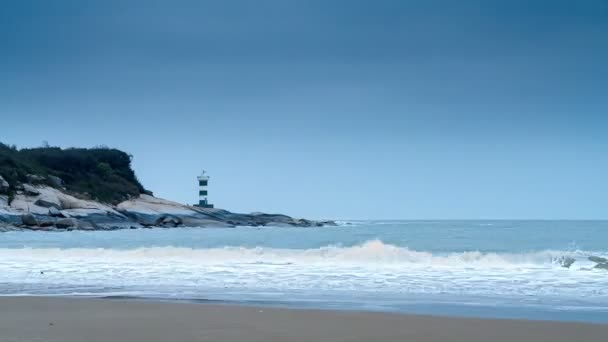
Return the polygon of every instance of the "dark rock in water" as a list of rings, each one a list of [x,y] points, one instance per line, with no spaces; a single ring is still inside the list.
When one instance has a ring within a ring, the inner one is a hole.
[[[330,226],[337,227],[338,225],[335,221],[331,221],[327,220],[329,221],[322,221],[320,222],[322,226]],[[353,225],[350,223],[348,223],[348,225]]]
[[[55,222],[55,226],[58,228],[63,229],[74,227],[75,227],[78,225],[78,221],[76,219],[70,218],[61,218],[63,219],[59,219]]]
[[[588,259],[589,260],[593,262],[597,263],[594,267],[594,269],[603,269],[608,270],[608,259],[606,258],[595,256],[589,256]]]
[[[563,256],[559,258],[558,261],[562,267],[569,268],[575,261],[575,259],[571,257]]]
[[[594,256],[589,256],[588,259],[590,261],[598,263],[608,263],[608,259],[606,258]]]
[[[608,262],[604,263],[599,263],[593,268],[600,269],[608,270]]]
[[[22,223],[27,226],[38,226],[39,224],[39,223],[36,217],[32,214],[25,214],[21,216]]]

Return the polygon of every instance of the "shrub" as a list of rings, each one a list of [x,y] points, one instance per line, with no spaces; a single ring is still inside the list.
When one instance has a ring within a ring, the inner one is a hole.
[[[72,148],[64,149],[49,146],[25,149],[19,149],[0,143],[0,173],[10,184],[14,191],[14,184],[27,182],[27,174],[35,174],[45,176],[52,175],[62,178],[68,191],[78,195],[87,194],[90,198],[105,202],[114,204],[139,195],[146,191],[137,179],[131,167],[131,156],[122,151],[105,147],[96,147],[91,149],[81,148]]]

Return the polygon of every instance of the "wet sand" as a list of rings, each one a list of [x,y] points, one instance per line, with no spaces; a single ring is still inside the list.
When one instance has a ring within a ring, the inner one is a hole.
[[[569,342],[608,341],[608,325],[537,321],[453,318],[381,313],[315,310],[299,310],[223,305],[156,302],[35,297],[0,297],[0,342],[20,341],[87,342],[109,341],[116,342],[142,342],[215,341],[219,342],[238,341],[264,342],[277,341],[309,342],[316,341],[398,341],[429,342],[444,341],[481,342],[534,341]]]

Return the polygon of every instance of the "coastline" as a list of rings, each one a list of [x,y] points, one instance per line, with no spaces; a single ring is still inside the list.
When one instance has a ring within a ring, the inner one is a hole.
[[[231,305],[140,301],[45,297],[0,297],[0,329],[2,341],[125,341],[137,342],[176,341],[366,341],[372,340],[429,342],[434,341],[457,341],[470,342],[491,340],[495,342],[508,341],[604,341],[608,333],[608,325],[567,322],[494,319],[480,319],[369,312],[271,308]]]

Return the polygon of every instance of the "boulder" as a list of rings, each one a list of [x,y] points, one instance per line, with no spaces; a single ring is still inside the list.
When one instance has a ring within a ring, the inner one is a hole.
[[[38,206],[34,204],[35,198],[21,194],[16,194],[10,204],[10,209],[13,211],[21,213],[19,214],[25,213],[29,213],[37,215],[48,215],[48,208]]]
[[[0,195],[0,207],[8,207],[8,195]]]
[[[78,226],[78,222],[76,219],[70,218],[61,218],[56,221],[55,224],[56,227],[62,229],[70,228]]]
[[[0,223],[0,233],[12,231],[18,231],[19,229],[17,227],[6,225],[1,222]]]
[[[45,177],[38,175],[31,174],[27,174],[26,176],[28,180],[29,183],[40,183],[44,181],[45,179]]]
[[[570,267],[575,261],[575,259],[571,257],[567,256],[563,256],[559,258],[558,258],[557,262],[563,267],[566,268],[570,268]]]
[[[593,262],[600,263],[608,263],[608,259],[602,257],[594,256],[589,256],[588,259],[589,260]]]
[[[50,208],[54,208],[58,209],[58,210],[62,208],[59,200],[57,197],[47,196],[43,196],[36,200],[34,204],[41,207]]]
[[[77,225],[77,229],[82,230],[96,230],[97,228],[94,223],[93,223],[89,221],[79,220]]]
[[[60,188],[64,186],[64,183],[62,179],[56,176],[50,175],[47,178],[50,184],[56,187]]]
[[[30,214],[23,214],[21,217],[22,223],[27,226],[38,226],[39,224],[38,220],[37,219],[34,215]]]
[[[188,227],[199,227],[206,228],[204,227],[225,228],[230,228],[235,226],[226,222],[219,221],[202,218],[190,217],[182,217],[182,222],[183,226]]]
[[[0,174],[0,193],[8,193],[10,185]]]
[[[48,219],[40,219],[38,225],[40,227],[50,227],[54,225],[55,223],[55,221],[47,218]]]
[[[54,217],[64,217],[60,210],[55,207],[50,207],[49,210],[49,216]]]
[[[285,222],[270,222],[264,225],[267,227],[292,227],[294,226],[290,224]]]
[[[179,225],[181,225],[183,221],[179,217],[173,216],[168,216],[170,215],[166,216],[163,216],[157,219],[155,223],[156,226],[169,227],[176,227]]]
[[[299,227],[307,227],[316,226],[316,223],[306,219],[299,219],[295,220],[295,225]]]
[[[36,196],[40,195],[40,191],[38,189],[33,186],[29,184],[23,184],[24,194],[27,196]]]
[[[40,207],[46,208],[50,208],[61,209],[61,203],[57,197],[53,198],[53,197],[46,196],[42,196],[34,202],[34,204]]]
[[[593,268],[597,269],[601,269],[608,270],[608,263],[600,263],[598,264]]]

